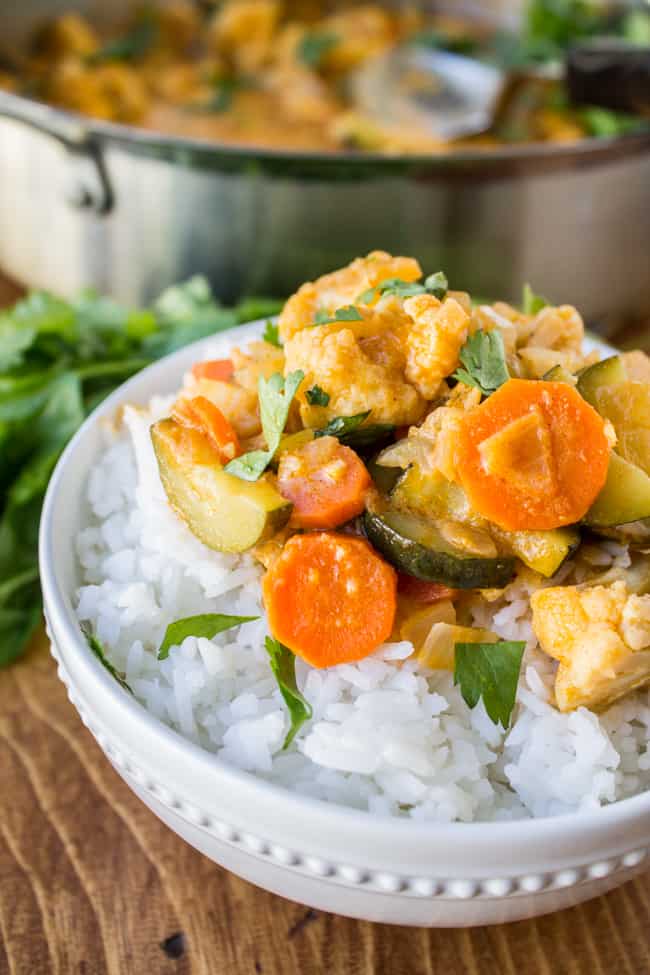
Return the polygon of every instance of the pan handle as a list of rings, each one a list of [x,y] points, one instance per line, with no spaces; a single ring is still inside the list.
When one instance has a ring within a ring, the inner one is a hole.
[[[82,119],[74,115],[35,101],[0,90],[0,115],[25,124],[39,132],[51,136],[64,146],[70,155],[75,167],[65,194],[70,205],[102,215],[109,213],[113,206],[114,198],[106,168],[98,141],[89,130]]]

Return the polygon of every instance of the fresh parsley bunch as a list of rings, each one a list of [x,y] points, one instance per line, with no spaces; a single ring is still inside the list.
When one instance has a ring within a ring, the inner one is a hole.
[[[37,558],[37,539],[41,507],[49,477],[65,445],[92,409],[121,382],[154,360],[193,341],[249,320],[274,314],[279,308],[275,301],[252,299],[228,310],[215,301],[206,279],[196,276],[184,284],[167,289],[150,309],[130,310],[111,300],[87,291],[71,302],[40,292],[33,293],[0,316],[0,667],[21,656],[41,618],[41,602]]]

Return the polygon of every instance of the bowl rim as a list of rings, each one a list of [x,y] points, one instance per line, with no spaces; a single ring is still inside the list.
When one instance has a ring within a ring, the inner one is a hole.
[[[380,816],[369,811],[301,794],[223,761],[218,754],[201,747],[156,717],[132,695],[122,689],[88,648],[73,607],[73,593],[67,593],[60,577],[54,541],[54,515],[60,503],[61,483],[81,446],[101,424],[112,417],[144,381],[171,372],[176,363],[179,383],[184,370],[180,363],[197,358],[216,341],[237,336],[242,342],[257,335],[267,320],[263,319],[228,329],[192,343],[158,360],[137,373],[115,390],[90,414],[65,448],[50,479],[42,510],[39,533],[39,567],[45,613],[58,642],[63,642],[85,674],[102,693],[107,695],[116,712],[126,707],[133,722],[157,735],[189,765],[201,766],[204,775],[218,773],[225,782],[256,789],[273,801],[291,800],[295,813],[326,815],[331,821],[365,830],[388,829],[401,836],[407,833],[410,839],[426,841],[432,834],[455,843],[459,841],[523,842],[550,838],[560,830],[606,830],[650,814],[650,789],[593,809],[548,816],[507,820],[439,823],[434,821],[419,821],[404,817]],[[74,670],[66,663],[66,669],[75,684]],[[598,339],[601,348],[611,348]]]

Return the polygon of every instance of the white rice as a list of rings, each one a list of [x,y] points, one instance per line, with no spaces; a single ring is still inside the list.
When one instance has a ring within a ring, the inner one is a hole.
[[[78,590],[78,619],[90,624],[141,703],[158,718],[225,761],[298,792],[380,814],[435,821],[499,820],[559,814],[596,807],[650,787],[650,693],[632,694],[600,717],[583,708],[562,715],[549,703],[555,664],[536,647],[530,624],[529,582],[525,572],[509,586],[502,601],[476,608],[475,620],[507,639],[525,639],[528,644],[513,723],[506,735],[491,723],[481,704],[471,712],[447,672],[422,672],[408,643],[386,644],[364,661],[317,671],[297,660],[298,682],[313,708],[313,717],[285,753],[281,747],[289,726],[285,706],[270,670],[263,640],[268,631],[260,598],[261,570],[250,557],[221,555],[205,548],[169,508],[161,485],[149,437],[149,424],[167,412],[169,400],[153,400],[149,413],[127,407],[121,431],[106,429],[107,449],[88,480],[86,525],[76,540],[85,585]],[[161,663],[155,655],[169,622],[208,611],[261,617],[212,639],[188,638]],[[625,562],[626,552],[613,544],[607,558]]]

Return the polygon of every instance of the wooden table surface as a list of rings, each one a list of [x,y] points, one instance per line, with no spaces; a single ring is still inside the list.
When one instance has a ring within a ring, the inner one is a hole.
[[[603,897],[559,914],[515,924],[465,930],[424,930],[363,923],[311,910],[260,890],[217,867],[169,831],[132,793],[112,769],[68,701],[42,634],[22,661],[0,674],[0,975],[296,975],[584,975],[647,975],[650,971],[650,872]],[[0,303],[9,299],[13,292],[0,281]]]

